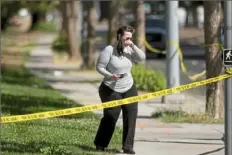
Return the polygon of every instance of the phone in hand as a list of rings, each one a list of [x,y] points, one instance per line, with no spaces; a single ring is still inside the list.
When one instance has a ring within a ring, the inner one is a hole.
[[[122,78],[126,76],[128,74],[126,73],[122,74],[118,74],[120,75],[120,78]]]

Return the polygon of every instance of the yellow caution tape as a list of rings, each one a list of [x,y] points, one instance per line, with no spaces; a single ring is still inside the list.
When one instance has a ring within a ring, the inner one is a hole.
[[[184,62],[183,55],[183,53],[179,45],[179,42],[170,42],[170,44],[177,47],[177,51],[179,56],[181,68],[181,70],[190,80],[195,81],[206,74],[206,70],[204,70],[201,72],[194,75],[189,75],[188,72],[187,68]],[[146,48],[150,50],[150,51],[155,53],[166,54],[166,50],[161,51],[161,50],[154,48],[148,43],[146,39],[145,40],[144,38],[142,42],[145,44]],[[218,46],[223,50],[224,49],[222,44],[218,43],[215,43],[211,44],[206,44],[205,47]],[[98,41],[105,39],[107,38],[105,37],[96,37],[95,40]],[[138,38],[138,40],[140,40],[141,42],[142,39]]]
[[[206,72],[205,70],[200,73],[193,75],[192,76],[188,75],[188,72],[183,59],[183,53],[180,47],[179,48],[179,43],[175,42],[170,42],[170,44],[175,46],[177,47],[177,51],[179,56],[181,68],[182,72],[188,76],[188,78],[192,80],[193,81],[194,81],[203,76],[203,74],[204,76]],[[157,53],[166,54],[166,50],[161,51],[152,47],[145,39],[144,42],[144,43],[147,49],[148,49],[152,52]]]
[[[166,50],[161,51],[152,47],[146,40],[145,38],[144,43],[145,45],[147,49],[148,49],[152,52],[157,53],[166,54]]]
[[[170,42],[170,44],[177,47],[177,51],[179,56],[181,68],[181,70],[190,80],[195,81],[206,74],[206,70],[204,70],[201,72],[197,74],[193,75],[189,75],[187,68],[184,62],[183,55],[183,53],[179,45],[179,42]],[[150,51],[155,53],[166,54],[166,50],[162,50],[162,51],[158,49],[154,48],[147,42],[146,38],[141,42],[143,42],[146,48],[150,50]],[[222,44],[218,43],[215,43],[211,44],[206,44],[205,47],[218,46],[222,49],[224,49]],[[96,41],[98,41],[106,39],[106,37],[99,37],[95,38]],[[139,37],[138,40],[141,40]]]
[[[214,43],[212,44],[206,44],[205,47],[207,47],[218,46],[222,49],[224,49],[222,44],[220,43]]]
[[[226,68],[225,71],[227,74],[231,74],[232,76],[232,67],[228,68]]]
[[[201,86],[221,80],[232,77],[232,74],[226,74],[216,77],[204,80],[198,82],[194,82],[189,84],[179,86],[168,89],[166,89],[159,91],[141,95],[124,99],[107,102],[103,103],[90,105],[81,107],[70,108],[61,110],[42,112],[30,114],[20,115],[9,116],[5,116],[1,117],[0,122],[3,123],[9,123],[25,121],[40,119],[52,118],[55,117],[69,115],[81,113],[107,108],[123,105],[150,99],[179,92],[197,87]]]
[[[179,56],[181,68],[182,72],[190,79],[193,81],[195,81],[206,74],[206,70],[203,71],[197,74],[193,75],[189,75],[186,67],[184,61],[183,57],[183,53],[179,45],[179,42],[170,42],[170,44],[177,47],[177,51]],[[152,47],[145,39],[144,42],[144,43],[147,49],[148,49],[152,52],[157,53],[166,54],[166,51],[165,50],[161,51]],[[215,44],[208,44],[204,46],[206,47],[215,46],[219,46],[222,50],[223,48],[222,44],[218,43],[213,43]]]
[[[188,72],[186,67],[184,63],[183,54],[183,53],[180,47],[179,48],[179,43],[170,42],[172,43],[169,43],[177,47],[178,48],[177,51],[179,55],[181,67],[182,72],[188,76],[188,78],[192,80],[193,81],[194,81],[203,76],[204,74],[205,76],[206,71],[207,70],[205,70],[200,73],[193,75],[192,76],[188,75]]]

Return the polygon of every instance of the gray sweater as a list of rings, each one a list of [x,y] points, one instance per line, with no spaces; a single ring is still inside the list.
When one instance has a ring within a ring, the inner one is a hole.
[[[139,49],[135,44],[134,48],[128,47],[124,49],[124,56],[119,56],[118,52],[117,51],[116,46],[114,47],[110,45],[109,45],[103,49],[100,53],[98,60],[97,59],[96,69],[100,74],[104,76],[103,80],[104,84],[108,86],[113,90],[117,92],[121,93],[125,92],[131,88],[134,82],[133,78],[131,74],[132,63],[145,60],[145,53]],[[126,73],[127,74],[123,77],[117,80],[113,80],[112,77],[113,74],[124,74]]]

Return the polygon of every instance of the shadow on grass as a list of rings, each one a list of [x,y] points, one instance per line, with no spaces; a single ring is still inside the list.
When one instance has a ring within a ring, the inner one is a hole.
[[[68,149],[68,147],[71,145],[67,145],[55,144],[49,143],[42,141],[33,141],[25,144],[15,143],[17,142],[4,141],[3,139],[1,146],[1,151],[6,152],[16,153],[17,151],[17,155],[19,153],[39,154],[54,154],[70,155],[75,155],[70,151]],[[74,146],[73,144],[72,146]]]
[[[34,76],[28,72],[27,72],[26,68],[22,67],[23,66],[7,65],[7,67],[4,65],[2,65],[1,68],[1,72],[2,76],[1,81],[3,83],[12,84],[16,84],[28,86],[31,86],[36,84],[38,88],[44,88],[51,89],[51,87],[50,87],[43,82],[39,79]]]
[[[15,142],[5,141],[7,140],[2,140],[1,143],[1,151],[6,152],[16,153],[21,153],[40,154],[54,154],[71,155],[75,155],[67,148],[72,147],[77,147],[81,149],[86,154],[89,152],[91,154],[90,152],[97,152],[95,148],[90,146],[84,145],[72,145],[74,144],[68,145],[64,145],[56,144],[56,145],[42,141],[39,141],[35,142],[35,141],[28,143],[24,144]],[[116,149],[106,149],[106,153],[120,153],[120,150]],[[78,152],[80,153],[79,150]]]
[[[20,48],[34,47],[37,46],[44,47],[49,46],[50,48],[51,44],[48,42],[49,43],[44,42],[46,43],[40,43],[34,42],[36,43],[31,43],[21,44],[23,45],[18,44],[15,42],[6,41],[6,40],[5,38],[4,46],[9,46],[7,47],[12,46]],[[8,54],[11,55],[11,53],[5,53],[4,51],[4,54]],[[18,54],[20,54],[19,52]]]
[[[29,52],[11,52],[7,50],[3,50],[3,51],[2,55],[5,56],[11,56],[11,59],[17,58],[28,57],[30,55]]]
[[[1,96],[2,112],[6,114],[16,115],[27,114],[38,112],[42,112],[46,111],[63,109],[75,107],[79,107],[82,106],[71,101],[60,95],[44,82],[38,78],[29,73],[26,69],[18,66],[11,66],[7,65],[7,67],[2,65],[2,83],[6,85],[7,88],[9,84],[9,88],[3,90]],[[87,112],[76,115],[62,116],[62,118],[74,118],[93,117],[94,114]],[[21,87],[15,89],[11,85],[17,85]],[[18,89],[20,90],[21,88],[26,90],[22,90],[22,92],[17,93]],[[38,94],[33,95],[34,90]],[[42,88],[45,91],[41,91]],[[27,94],[28,91],[31,94]]]
[[[33,142],[26,144],[19,143],[10,141],[2,140],[1,143],[1,151],[13,152],[22,153],[41,153],[40,149],[46,147],[50,145],[49,143],[43,142],[39,141],[41,142]]]
[[[3,112],[6,113],[13,115],[32,114],[30,113],[40,112],[63,109],[75,107],[81,107],[81,105],[74,104],[70,103],[66,103],[70,101],[64,98],[63,99],[59,98],[57,99],[53,99],[46,97],[42,97],[22,96],[16,96],[8,94],[4,94],[4,92],[1,97],[1,102],[2,106],[1,107]],[[71,115],[58,117],[61,118],[68,118],[66,119],[73,118],[83,118],[83,117],[87,118],[91,117],[92,119],[93,115],[93,114],[89,112],[84,112],[86,113],[82,113],[75,115]],[[97,116],[95,116],[93,117],[97,118]]]
[[[78,145],[79,148],[85,151],[92,151],[92,152],[96,151],[96,148],[88,145]],[[113,148],[109,148],[108,150],[108,148],[104,151],[114,153],[120,153],[120,150],[118,149]]]
[[[9,94],[5,94],[3,93],[1,98],[2,102],[2,111],[4,111],[4,113],[20,114],[32,113],[38,110],[45,111],[43,110],[50,109],[58,109],[74,107],[70,104],[65,104],[64,102],[68,101],[65,99],[53,99],[46,97],[41,97],[23,96],[18,96]]]

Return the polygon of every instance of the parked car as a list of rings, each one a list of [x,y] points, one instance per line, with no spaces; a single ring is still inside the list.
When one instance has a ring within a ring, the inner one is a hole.
[[[161,50],[159,51],[165,50],[165,40],[167,33],[165,25],[165,21],[164,16],[150,15],[148,16],[146,16],[145,23],[145,34],[147,42],[151,45],[151,47],[156,49]],[[150,50],[146,47],[146,54],[147,58],[160,57],[164,56],[164,55],[159,53],[155,53]],[[136,26],[136,22],[135,21],[131,21],[129,24],[134,27]]]

